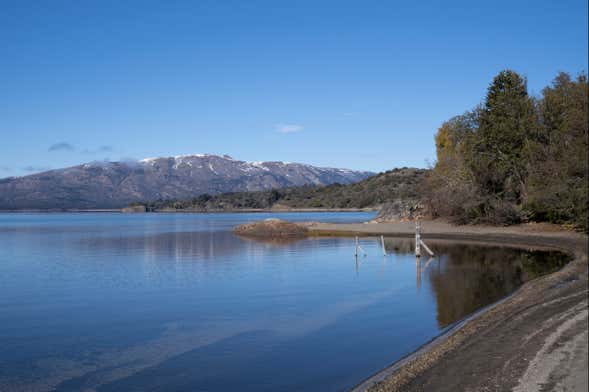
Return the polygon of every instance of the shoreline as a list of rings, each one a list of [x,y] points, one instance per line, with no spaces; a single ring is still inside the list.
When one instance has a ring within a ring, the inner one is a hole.
[[[378,208],[302,208],[280,209],[245,209],[247,208],[237,209],[199,210],[193,210],[189,209],[181,210],[167,209],[151,211],[124,211],[124,207],[119,209],[30,209],[8,210],[0,210],[0,214],[5,213],[114,213],[137,214],[179,213],[196,214],[229,213],[290,213],[313,212],[378,212]]]
[[[587,236],[547,224],[532,224],[504,227],[482,226],[457,226],[441,221],[422,221],[422,239],[472,241],[521,247],[536,246],[558,250],[573,255],[573,260],[560,270],[525,283],[510,295],[477,311],[449,328],[411,353],[380,370],[354,387],[352,391],[420,391],[425,390],[448,391],[473,390],[535,390],[543,386],[564,386],[575,391],[577,386],[586,390],[587,344]],[[310,236],[375,236],[414,237],[414,222],[394,223],[333,224],[317,223],[307,225]],[[579,351],[584,352],[585,360],[577,355]]]

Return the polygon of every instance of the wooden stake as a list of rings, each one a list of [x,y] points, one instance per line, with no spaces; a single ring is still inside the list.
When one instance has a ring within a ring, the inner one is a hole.
[[[416,225],[415,244],[415,253],[416,257],[420,257],[421,255],[420,244],[421,246],[420,231],[420,225],[419,221],[416,221]]]
[[[364,255],[365,258],[367,255],[366,251],[359,245],[359,241],[357,235],[355,238],[355,255],[357,258],[359,254],[358,251],[361,251]]]
[[[433,251],[431,251],[429,247],[421,240],[420,239],[420,243],[428,253],[429,255],[433,257],[434,255]]]

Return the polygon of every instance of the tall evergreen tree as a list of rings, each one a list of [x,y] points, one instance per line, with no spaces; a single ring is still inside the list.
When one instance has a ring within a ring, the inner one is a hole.
[[[492,220],[499,219],[517,220],[518,213],[514,207],[524,200],[527,194],[526,181],[528,163],[526,151],[529,141],[537,132],[537,118],[533,100],[528,96],[525,78],[510,70],[504,70],[497,75],[488,89],[486,99],[479,118],[479,128],[466,151],[466,160],[474,175],[482,194],[486,195],[486,201],[480,205],[480,214],[487,216]]]

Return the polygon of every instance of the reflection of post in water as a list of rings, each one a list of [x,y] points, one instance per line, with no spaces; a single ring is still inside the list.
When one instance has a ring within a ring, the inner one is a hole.
[[[360,250],[363,254],[365,258],[367,255],[366,251],[359,245],[359,240],[357,236],[355,238],[355,253],[354,253],[357,259],[359,252]]]
[[[421,268],[420,257],[418,256],[416,256],[416,286],[418,291],[420,290],[421,286]]]
[[[422,268],[421,265],[421,258],[417,256],[416,257],[416,284],[418,291],[420,290],[421,286],[421,275],[426,271],[429,266],[435,259],[434,257],[430,257]],[[438,265],[439,267],[439,262]]]
[[[358,276],[359,262],[358,258],[359,256],[359,252],[360,250],[363,254],[365,258],[367,255],[363,248],[359,245],[359,240],[357,236],[355,238],[355,252],[354,250],[355,264],[356,273]]]
[[[433,262],[434,258],[435,257],[430,257],[427,261],[422,271],[423,272],[425,272],[430,264]]]
[[[383,257],[386,257],[387,255],[384,239],[384,237],[382,234],[380,237],[382,249]]]

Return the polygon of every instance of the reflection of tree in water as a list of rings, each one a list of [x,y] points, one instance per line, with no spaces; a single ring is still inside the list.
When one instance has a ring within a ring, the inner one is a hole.
[[[429,282],[437,303],[438,325],[444,327],[491,303],[495,302],[513,291],[525,281],[557,269],[566,263],[566,256],[559,252],[527,251],[506,247],[454,243],[447,241],[425,240],[438,257],[429,263],[426,257],[421,259],[416,270],[417,285]],[[230,232],[197,231],[161,233],[132,236],[109,236],[85,238],[77,242],[75,246],[84,248],[88,254],[106,252],[122,255],[142,255],[159,262],[162,256],[164,260],[189,261],[177,265],[186,265],[179,276],[191,276],[186,269],[198,267],[217,271],[219,258],[248,255],[260,260],[259,255],[265,253],[295,252],[323,246],[333,247],[348,246],[348,242],[335,238],[309,239],[293,241],[254,241],[237,237]],[[414,261],[414,240],[407,238],[387,238],[384,243],[388,253],[409,254]]]
[[[385,238],[384,241],[387,252],[391,253],[395,252],[396,253],[414,253],[415,243],[414,239],[404,238]]]
[[[461,319],[480,308],[499,300],[512,292],[525,281],[555,270],[564,265],[567,260],[567,256],[559,252],[527,251],[502,247],[491,247],[476,245],[463,245],[435,244],[435,252],[440,255],[439,268],[429,268],[427,271],[432,290],[437,302],[438,313],[437,318],[439,326],[443,327]]]

